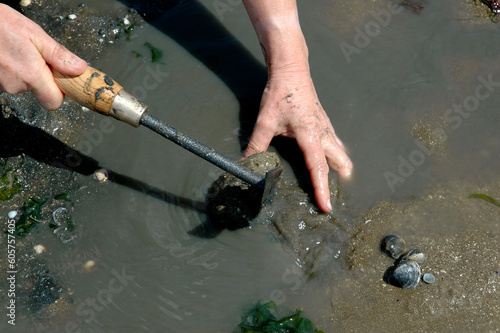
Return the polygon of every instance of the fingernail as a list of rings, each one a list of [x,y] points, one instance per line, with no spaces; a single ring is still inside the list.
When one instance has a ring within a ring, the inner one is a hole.
[[[327,207],[331,213],[332,210],[332,205],[330,200],[328,200],[327,203]]]
[[[84,60],[76,56],[72,59],[71,65],[73,68],[77,68],[82,67],[84,62],[85,62]]]

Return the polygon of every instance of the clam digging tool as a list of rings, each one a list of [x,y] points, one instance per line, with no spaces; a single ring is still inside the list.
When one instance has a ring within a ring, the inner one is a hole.
[[[78,76],[67,76],[53,70],[55,81],[63,92],[82,106],[107,116],[111,116],[135,127],[142,125],[150,129],[164,137],[233,175],[254,186],[261,188],[263,192],[261,203],[266,205],[271,199],[272,191],[282,172],[284,166],[279,166],[266,172],[264,177],[242,166],[211,148],[184,134],[151,115],[147,113],[148,107],[123,89],[124,88],[107,75],[89,66],[84,73]]]

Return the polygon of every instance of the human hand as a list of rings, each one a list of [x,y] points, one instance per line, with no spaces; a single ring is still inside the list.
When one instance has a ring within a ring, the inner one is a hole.
[[[261,106],[254,130],[244,156],[267,150],[272,138],[278,135],[295,138],[304,155],[306,165],[309,170],[317,204],[322,211],[330,212],[332,208],[328,183],[329,166],[338,171],[339,175],[345,178],[350,176],[352,169],[352,163],[346,153],[343,144],[336,135],[329,119],[319,101],[309,72],[308,49],[300,27],[296,1],[242,0],[245,6],[259,39],[269,73],[268,82],[261,101]]]
[[[55,83],[50,66],[61,73],[68,75],[80,75],[87,67],[86,62],[76,56],[54,40],[38,25],[7,5],[0,4],[0,90],[10,94],[16,94],[30,90],[43,106],[49,110],[54,110],[60,107],[64,99],[64,95]]]
[[[258,152],[266,151],[273,137],[278,135],[286,137],[295,138],[304,155],[306,165],[309,170],[317,204],[322,211],[327,212],[332,210],[328,180],[329,166],[338,172],[341,177],[346,178],[350,177],[352,169],[352,163],[346,153],[343,144],[337,136],[328,117],[319,101],[312,81],[308,73],[291,73],[270,78],[263,94],[260,111],[251,137],[244,154],[245,157]]]

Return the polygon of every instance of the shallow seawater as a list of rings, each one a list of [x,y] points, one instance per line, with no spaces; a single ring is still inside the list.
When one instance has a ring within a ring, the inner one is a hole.
[[[97,184],[89,177],[89,187],[82,194],[74,213],[83,229],[76,243],[70,246],[80,257],[69,256],[62,247],[50,261],[71,287],[74,303],[52,325],[51,331],[71,331],[66,327],[75,327],[83,332],[139,331],[194,332],[231,332],[240,321],[240,316],[258,300],[272,300],[291,308],[304,308],[304,314],[326,332],[366,329],[367,323],[348,323],[349,319],[362,320],[363,316],[328,317],[329,310],[362,308],[384,293],[362,294],[373,281],[363,279],[366,272],[352,274],[347,268],[348,242],[332,255],[332,268],[322,272],[316,280],[305,277],[293,258],[265,225],[234,231],[224,231],[212,240],[195,236],[188,232],[206,221],[202,209],[207,189],[222,171],[146,129],[115,122],[114,130],[105,135],[103,142],[93,146],[90,154],[100,165],[128,178],[128,186],[111,183]],[[438,182],[440,191],[457,191],[462,181],[482,187],[498,182],[498,168],[500,161],[500,115],[497,111],[500,85],[500,36],[498,26],[468,2],[444,1],[422,1],[424,7],[420,14],[397,6],[385,19],[383,26],[368,25],[393,2],[379,1],[299,1],[301,24],[309,46],[311,71],[321,103],[331,118],[334,128],[347,147],[355,167],[352,182],[340,184],[354,226],[371,207],[382,201],[402,202],[429,195]],[[150,107],[150,113],[233,159],[241,156],[240,127],[248,126],[249,112],[255,112],[265,72],[259,44],[242,4],[234,1],[182,1],[179,6],[158,16],[148,25],[132,32],[130,41],[117,42],[94,66],[106,72]],[[417,225],[391,224],[416,244],[427,240],[434,252],[438,247],[431,239],[446,239],[467,231],[476,218],[462,220],[446,210],[433,207],[433,219],[418,218],[418,212],[412,212]],[[500,225],[490,222],[474,226],[479,235],[490,233],[498,241]],[[83,260],[95,259],[96,265],[91,272],[68,268],[71,263]],[[435,139],[422,142],[412,129],[422,123]],[[160,62],[151,62],[146,42],[164,51]],[[91,1],[88,6],[119,6],[117,2],[109,0]],[[217,31],[215,44],[207,39],[210,35],[206,26]],[[21,321],[18,325],[32,331],[34,323]],[[371,29],[363,40],[356,34]],[[455,111],[454,104],[462,107],[463,113]],[[447,222],[448,216],[455,216],[455,223]],[[490,194],[500,200],[498,191]],[[354,301],[345,301],[354,293]]]

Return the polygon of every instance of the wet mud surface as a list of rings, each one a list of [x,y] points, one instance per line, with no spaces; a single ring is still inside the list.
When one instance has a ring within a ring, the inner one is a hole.
[[[359,224],[351,243],[347,263],[354,277],[339,282],[337,286],[327,287],[332,301],[332,321],[347,331],[380,331],[397,332],[438,331],[465,330],[496,331],[500,322],[496,314],[500,311],[499,285],[500,279],[500,233],[499,224],[500,209],[489,201],[468,197],[473,193],[494,193],[498,196],[500,185],[498,181],[482,188],[458,180],[453,183],[441,184],[434,187],[427,196],[397,203],[381,203],[372,209]],[[421,266],[422,274],[431,273],[437,278],[434,284],[419,283],[415,289],[405,290],[392,286],[383,281],[384,272],[393,264],[393,260],[380,251],[380,242],[385,236],[395,233],[406,239],[407,248],[420,248],[427,257],[427,262]],[[445,224],[447,228],[437,233],[435,229]],[[354,293],[344,294],[343,288]]]
[[[301,189],[287,172],[276,187],[277,193],[270,207],[265,207],[256,220],[248,223],[269,222],[271,231],[280,238],[286,251],[293,257],[307,276],[319,273],[325,291],[329,296],[332,307],[320,322],[326,322],[342,331],[385,331],[389,332],[446,331],[456,329],[458,322],[463,329],[495,331],[500,323],[497,314],[500,309],[499,287],[500,279],[500,229],[498,223],[500,216],[500,207],[485,199],[469,197],[473,194],[482,193],[500,194],[500,181],[484,187],[465,183],[458,180],[433,186],[428,195],[392,203],[380,202],[359,220],[346,214],[339,187],[332,182],[332,198],[336,208],[332,214],[320,214],[311,199],[311,195]],[[407,291],[393,285],[387,277],[396,261],[381,251],[381,239],[390,234],[402,235],[407,244],[405,252],[413,248],[419,248],[426,256],[425,263],[421,264],[421,274],[432,273],[437,281],[429,285],[420,278],[417,286]],[[333,239],[343,239],[348,249],[345,265],[349,272],[344,279],[330,279],[325,261],[333,260],[328,249]],[[277,166],[276,155],[269,153],[254,156],[264,165]],[[247,191],[246,187],[230,194],[237,197],[239,191]],[[248,168],[259,170],[251,163],[245,163]],[[430,149],[435,147],[430,139]]]
[[[303,270],[305,275],[315,274],[325,268],[325,260],[330,257],[333,251],[332,245],[346,239],[352,224],[352,217],[349,216],[346,202],[342,196],[341,189],[335,177],[331,177],[329,186],[333,211],[327,214],[320,211],[315,202],[314,195],[310,187],[304,188],[299,185],[295,176],[289,171],[285,171],[281,181],[277,186],[277,194],[270,206],[264,209],[262,214],[258,218],[259,222],[266,221],[271,224],[270,229],[282,243],[285,250],[296,260],[296,264]]]
[[[500,180],[494,177],[482,182],[470,182],[452,168],[474,158],[456,153],[462,134],[443,119],[443,108],[438,105],[420,109],[402,124],[384,117],[384,131],[395,131],[416,142],[427,163],[440,169],[435,174],[451,173],[428,185],[407,185],[419,188],[413,196],[398,195],[392,200],[379,200],[378,192],[387,190],[387,184],[376,186],[368,182],[364,191],[372,194],[374,202],[367,211],[351,210],[349,203],[358,199],[333,175],[329,181],[334,212],[325,215],[316,208],[310,185],[304,184],[304,175],[291,168],[285,168],[271,204],[261,208],[259,193],[236,178],[226,174],[208,184],[198,166],[186,168],[181,159],[167,158],[157,166],[165,169],[164,178],[193,178],[198,192],[178,195],[159,190],[164,186],[154,181],[137,181],[132,171],[118,178],[129,187],[119,187],[111,182],[100,184],[91,175],[102,166],[92,156],[92,147],[114,128],[110,120],[89,112],[68,100],[59,111],[47,112],[27,93],[14,96],[0,93],[0,160],[4,193],[9,199],[1,202],[0,215],[5,217],[11,211],[17,211],[16,221],[22,216],[22,207],[31,198],[46,199],[31,235],[17,240],[19,320],[40,331],[59,331],[66,327],[85,327],[85,303],[89,298],[94,301],[114,275],[104,270],[106,260],[111,272],[127,270],[140,286],[112,296],[115,313],[109,316],[105,307],[93,308],[100,323],[90,322],[89,330],[112,327],[125,316],[153,330],[165,328],[171,319],[186,331],[184,319],[199,311],[205,315],[191,320],[202,328],[215,310],[224,314],[228,300],[214,296],[220,289],[236,288],[244,284],[255,284],[257,291],[251,297],[274,297],[266,289],[268,281],[294,282],[279,290],[282,299],[294,299],[316,326],[326,332],[335,332],[498,331],[500,307],[500,208],[487,200],[468,197],[475,193],[487,194],[500,201]],[[146,25],[139,15],[125,7],[111,13],[71,1],[37,1],[22,11],[68,48],[95,65],[99,65],[102,56],[127,39],[131,22],[137,30]],[[431,273],[437,278],[434,284],[419,283],[415,289],[403,290],[384,281],[384,275],[395,262],[379,250],[383,236],[395,233],[405,238],[408,248],[419,248],[428,256],[421,273]],[[327,6],[327,27],[350,40],[355,36],[359,22],[374,20],[372,11],[389,10],[387,1],[338,1]],[[441,69],[450,77],[459,97],[477,87],[477,75],[486,67],[492,73],[499,66],[493,61],[484,63],[467,54],[457,54],[447,60]],[[256,279],[252,277],[265,260],[254,257],[244,239],[261,231],[270,236],[266,244],[277,244],[290,257],[290,266],[282,259],[283,271]],[[463,30],[492,23],[486,7],[474,1],[463,1],[448,10],[454,19],[461,20]],[[214,261],[229,248],[236,248],[234,256],[243,257],[234,286],[226,286],[227,271],[218,274],[217,265],[223,266],[226,259]],[[241,163],[260,174],[284,162],[282,156],[266,152],[247,159]],[[493,134],[474,154],[494,162],[498,160],[498,142]],[[403,1],[401,9],[412,13],[411,21],[425,14],[434,1]],[[406,89],[425,86],[430,82],[417,68]],[[0,267],[0,300],[5,303],[7,262],[2,260]],[[143,222],[155,218],[168,229],[154,228],[152,237],[144,232]],[[190,220],[193,213],[201,220],[219,224],[212,235],[205,221],[200,228]],[[143,198],[140,193],[162,200],[163,210]],[[99,275],[92,275],[93,260],[102,259]],[[167,251],[159,256],[155,236],[160,237]],[[92,286],[82,289],[82,284],[89,279],[99,280],[100,288]],[[230,327],[225,323],[238,320],[223,318],[209,327]],[[202,120],[193,118],[185,126],[206,127]],[[320,297],[307,304],[307,287]],[[148,321],[133,314],[142,310],[155,318]],[[194,207],[194,199],[206,200],[204,208]],[[366,168],[376,167],[377,162],[365,158]],[[36,253],[35,246],[42,244],[47,250],[41,254]],[[168,164],[171,160],[178,162],[183,173]],[[183,224],[190,227],[178,232],[172,225]],[[298,268],[292,280],[287,274],[291,267]],[[146,263],[131,274],[129,269],[138,263]],[[377,136],[366,132],[367,141],[378,140]],[[53,212],[65,210],[62,222]],[[126,307],[134,302],[141,303],[140,308]],[[401,103],[397,96],[386,105]],[[145,308],[145,298],[156,305]],[[408,176],[395,186],[411,182]],[[6,238],[1,238],[0,247],[6,248]],[[85,214],[95,217],[95,221],[86,221]],[[179,213],[182,207],[190,207],[191,211]],[[179,187],[185,187],[185,180],[178,180]],[[108,200],[110,207],[97,205]],[[173,286],[190,292],[185,295]],[[160,262],[162,270],[153,270]],[[362,132],[353,125],[352,132]],[[123,147],[122,155],[130,152]]]
[[[18,212],[13,221],[19,222],[25,212],[24,205],[32,199],[43,201],[38,219],[30,216],[26,225],[34,228],[29,231],[19,228],[20,232],[27,232],[28,237],[17,239],[16,243],[18,319],[33,323],[38,329],[49,329],[51,320],[67,321],[76,310],[72,296],[72,283],[64,277],[65,270],[51,264],[58,256],[56,248],[80,256],[72,247],[72,243],[82,231],[78,216],[74,216],[73,209],[80,206],[80,200],[87,202],[95,182],[89,177],[99,167],[97,161],[85,154],[99,141],[110,126],[107,121],[92,115],[74,102],[67,99],[58,111],[47,112],[29,92],[11,96],[0,91],[0,176],[6,181],[2,183],[1,215],[6,217],[8,212]],[[28,7],[13,6],[44,28],[47,33],[90,63],[96,62],[100,54],[114,43],[119,43],[119,35],[126,36],[123,20],[126,16],[139,29],[143,21],[138,14],[125,8],[116,13],[105,13],[82,4],[71,4],[66,1],[32,1]],[[9,270],[7,261],[2,260],[0,267],[0,290],[3,298],[7,297]],[[49,249],[49,254],[36,253],[34,247],[41,244]],[[74,263],[83,273],[85,262]],[[1,245],[7,248],[7,237],[2,237]],[[7,222],[2,223],[2,235],[7,228]],[[69,14],[75,14],[76,18],[70,18]],[[52,260],[46,260],[47,254]],[[64,215],[58,216],[61,211]]]
[[[261,205],[262,191],[258,188],[249,186],[231,174],[226,173],[213,183],[208,191],[207,200],[207,210],[208,218],[222,227],[232,230],[253,225],[257,223],[269,225],[271,230],[283,245],[284,249],[290,253],[296,260],[297,265],[302,268],[305,274],[311,274],[316,272],[327,251],[328,245],[333,239],[342,239],[347,234],[348,218],[346,211],[345,202],[341,196],[340,189],[336,180],[332,178],[330,182],[331,198],[332,204],[335,208],[333,213],[326,214],[322,213],[315,204],[312,187],[302,188],[293,173],[286,169],[275,187],[271,202],[266,205]],[[270,170],[282,164],[276,153],[264,152],[250,156],[239,163],[257,173],[263,175]]]

